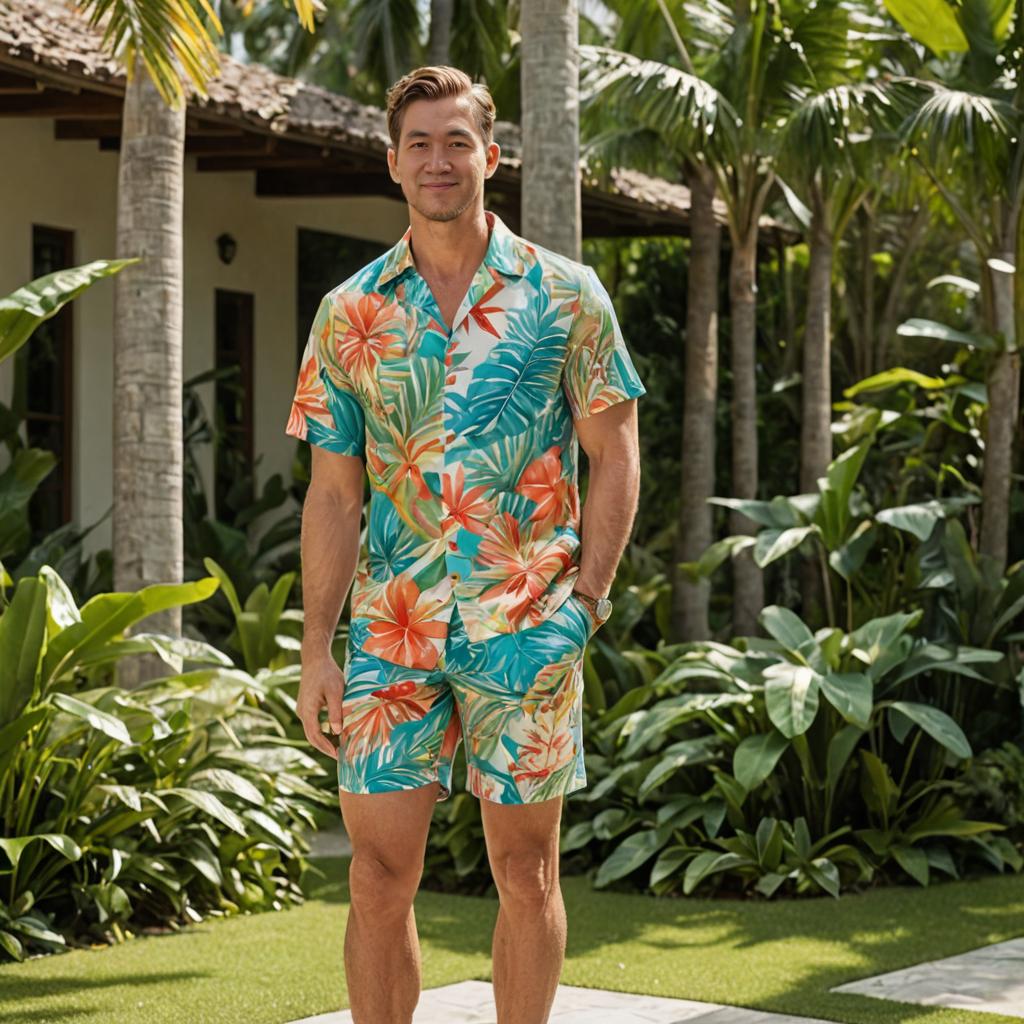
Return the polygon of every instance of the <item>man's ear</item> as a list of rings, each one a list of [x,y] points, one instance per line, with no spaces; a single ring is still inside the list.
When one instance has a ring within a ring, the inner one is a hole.
[[[493,166],[490,166],[488,171],[486,177],[491,177],[498,167],[500,158],[500,146],[496,143],[492,142],[488,147],[489,163],[491,158],[493,158]]]
[[[397,183],[401,182],[399,178],[396,174],[394,167],[394,161],[396,158],[396,152],[393,147],[389,145],[387,148],[387,162],[389,174],[392,180]]]

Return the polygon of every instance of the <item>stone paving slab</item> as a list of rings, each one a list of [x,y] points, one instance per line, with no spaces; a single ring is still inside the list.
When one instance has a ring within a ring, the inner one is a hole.
[[[548,1024],[689,1024],[828,1024],[815,1019],[683,999],[638,995],[572,986],[559,985]],[[497,1024],[491,983],[471,980],[422,991],[413,1024]],[[346,1010],[309,1017],[292,1024],[352,1024],[351,1012]]]
[[[840,985],[830,991],[843,993],[853,993],[902,1002],[997,1013],[1024,1018],[1024,937],[982,947],[960,954]]]

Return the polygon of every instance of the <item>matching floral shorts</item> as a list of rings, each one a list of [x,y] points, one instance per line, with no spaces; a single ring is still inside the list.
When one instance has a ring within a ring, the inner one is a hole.
[[[339,739],[338,782],[341,790],[357,793],[376,793],[416,788],[436,781],[441,783],[438,801],[450,796],[453,759],[460,741],[465,741],[468,791],[481,798],[504,804],[536,803],[586,786],[581,725],[584,649],[595,627],[588,609],[573,594],[542,624],[480,642],[469,642],[456,606],[452,614],[446,645],[436,669],[408,669],[362,650],[368,632],[368,619],[352,618],[344,661],[345,685],[342,732]]]

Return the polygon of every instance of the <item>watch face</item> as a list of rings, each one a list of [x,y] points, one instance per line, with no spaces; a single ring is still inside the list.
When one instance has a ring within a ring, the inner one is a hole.
[[[603,597],[596,600],[596,616],[603,622],[610,616],[612,608],[612,603],[610,599]]]

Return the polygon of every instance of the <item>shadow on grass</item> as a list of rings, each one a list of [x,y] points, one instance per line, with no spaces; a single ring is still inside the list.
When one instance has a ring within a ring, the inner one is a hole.
[[[991,875],[969,880],[946,881],[927,887],[896,885],[832,897],[737,900],[685,897],[669,898],[594,890],[587,876],[563,876],[562,886],[570,928],[563,982],[760,1008],[780,1013],[868,1023],[928,1019],[1020,1022],[1018,1018],[891,1001],[850,993],[830,993],[829,989],[842,983],[957,954],[1024,934],[1024,875]],[[455,953],[489,952],[498,900],[420,891],[416,903],[418,931],[423,941]],[[590,967],[599,967],[599,974],[591,980]]]
[[[115,986],[123,986],[127,980],[122,977],[84,976],[57,978],[23,978],[9,975],[2,977],[1,989],[3,1004],[16,1007],[15,1011],[0,1010],[0,1024],[27,1024],[34,1021],[62,1021],[85,1017],[95,1019],[96,1007],[84,1005],[79,1002],[55,1005],[52,1001],[36,1010],[32,1008],[32,1001],[66,995],[80,997],[83,992],[98,991]],[[134,986],[160,985],[175,981],[189,981],[201,976],[197,972],[166,971],[160,972],[133,974],[129,982]]]

